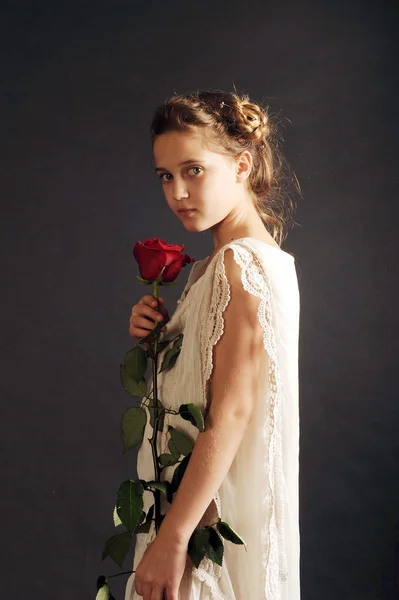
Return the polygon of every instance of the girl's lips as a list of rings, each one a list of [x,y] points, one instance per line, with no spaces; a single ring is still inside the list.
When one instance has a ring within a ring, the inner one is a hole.
[[[180,210],[178,211],[180,215],[181,214],[188,215],[194,213],[196,209],[187,209],[183,210]]]

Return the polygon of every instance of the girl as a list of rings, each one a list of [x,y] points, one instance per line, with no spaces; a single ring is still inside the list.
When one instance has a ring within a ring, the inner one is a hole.
[[[160,338],[184,334],[181,352],[173,368],[158,374],[159,397],[166,408],[177,410],[181,403],[194,403],[204,412],[205,428],[202,432],[178,415],[166,413],[163,431],[159,434],[158,454],[168,453],[169,423],[195,440],[193,452],[171,505],[161,496],[163,520],[157,536],[153,526],[148,534],[137,534],[133,570],[126,587],[125,600],[211,600],[300,600],[298,493],[299,455],[298,369],[299,295],[294,257],[280,248],[294,206],[281,184],[285,163],[276,143],[276,130],[266,109],[235,92],[199,91],[172,97],[157,109],[151,128],[155,169],[161,180],[167,204],[189,232],[200,232],[211,229],[214,245],[211,255],[193,264],[177,307]],[[222,567],[205,556],[197,569],[187,554],[188,541],[195,528],[213,524],[221,517],[245,540],[246,547],[225,540]],[[137,341],[149,333],[156,319],[169,317],[161,297],[158,313],[155,299],[147,293],[132,309],[129,332]],[[147,430],[138,453],[137,476],[150,481],[154,476],[151,448],[147,440],[153,431]],[[176,465],[163,469],[162,480],[171,482]],[[151,494],[144,494],[144,511],[154,502]]]

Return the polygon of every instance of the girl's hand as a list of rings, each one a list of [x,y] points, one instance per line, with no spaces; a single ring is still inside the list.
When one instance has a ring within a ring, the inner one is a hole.
[[[161,297],[158,298],[158,303],[159,307],[157,310],[157,301],[152,294],[145,294],[137,304],[133,306],[129,320],[129,334],[138,342],[152,331],[156,325],[155,321],[159,322],[165,319],[169,320],[169,315],[164,303],[164,299]],[[161,330],[164,331],[165,327]]]
[[[149,544],[145,551],[141,560],[137,566],[135,573],[135,589],[138,594],[142,596],[144,600],[178,600],[178,591],[187,563],[187,544],[183,544],[178,542],[174,542],[172,537],[164,535],[164,537],[159,529],[157,537]]]

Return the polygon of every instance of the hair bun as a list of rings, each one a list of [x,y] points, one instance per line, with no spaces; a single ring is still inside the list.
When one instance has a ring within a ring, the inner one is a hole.
[[[267,113],[259,105],[244,99],[237,106],[241,118],[239,124],[242,133],[245,134],[248,141],[256,142],[267,138],[270,133],[270,125]]]

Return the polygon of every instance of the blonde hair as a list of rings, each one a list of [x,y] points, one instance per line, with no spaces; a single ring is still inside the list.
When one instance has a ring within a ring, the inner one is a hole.
[[[152,146],[156,137],[169,131],[192,131],[201,133],[207,145],[215,151],[235,158],[245,148],[252,154],[253,167],[247,181],[254,200],[254,205],[266,228],[280,246],[288,233],[288,229],[294,225],[293,215],[296,205],[291,196],[291,185],[301,195],[300,187],[295,174],[291,174],[290,168],[280,149],[280,139],[277,124],[271,116],[267,107],[250,100],[249,95],[215,90],[204,90],[181,94],[176,94],[168,98],[165,103],[157,108],[150,127]]]

